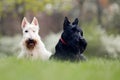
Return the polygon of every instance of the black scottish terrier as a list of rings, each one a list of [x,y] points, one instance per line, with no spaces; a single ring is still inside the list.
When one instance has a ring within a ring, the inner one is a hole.
[[[76,18],[74,22],[71,24],[66,16],[64,21],[63,28],[63,32],[60,39],[55,48],[55,52],[56,51],[54,55],[52,56],[56,59],[61,60],[67,60],[74,61],[85,60],[87,59],[83,56],[82,52],[83,53],[86,48],[87,44],[86,40],[83,38],[83,32],[78,25],[78,18]]]

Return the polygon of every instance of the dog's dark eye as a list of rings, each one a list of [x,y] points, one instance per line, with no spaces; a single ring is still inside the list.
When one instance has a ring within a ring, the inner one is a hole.
[[[25,33],[29,32],[27,31],[29,30],[25,30]]]
[[[34,29],[33,32],[35,32]]]

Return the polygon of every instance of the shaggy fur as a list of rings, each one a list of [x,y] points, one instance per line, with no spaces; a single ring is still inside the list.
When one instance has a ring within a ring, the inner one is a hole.
[[[83,56],[82,52],[83,53],[86,48],[87,44],[86,40],[83,38],[83,32],[78,25],[78,19],[76,18],[74,22],[71,24],[66,16],[64,21],[63,28],[63,32],[60,39],[55,48],[55,53],[52,57],[56,58],[54,59],[63,60],[67,60],[74,61],[85,60],[87,59]]]
[[[38,21],[34,16],[34,18],[31,24],[29,23],[25,17],[24,18],[22,22],[22,25],[21,25],[23,32],[23,37],[21,43],[21,52],[18,56],[18,58],[23,58],[23,57],[27,58],[38,59],[38,58],[42,60],[48,60],[51,55],[51,53],[50,52],[46,50],[44,43],[42,42],[40,37],[38,33],[39,33],[39,26]]]

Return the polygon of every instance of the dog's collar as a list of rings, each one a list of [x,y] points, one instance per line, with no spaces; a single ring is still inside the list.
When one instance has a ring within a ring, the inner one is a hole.
[[[60,40],[63,44],[67,45],[67,44],[63,39],[61,36]]]

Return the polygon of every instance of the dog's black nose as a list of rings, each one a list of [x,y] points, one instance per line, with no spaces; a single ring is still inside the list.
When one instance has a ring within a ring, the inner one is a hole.
[[[80,40],[85,38],[82,37],[84,36],[80,36],[79,38]]]
[[[27,39],[30,41],[35,41],[31,38]]]

